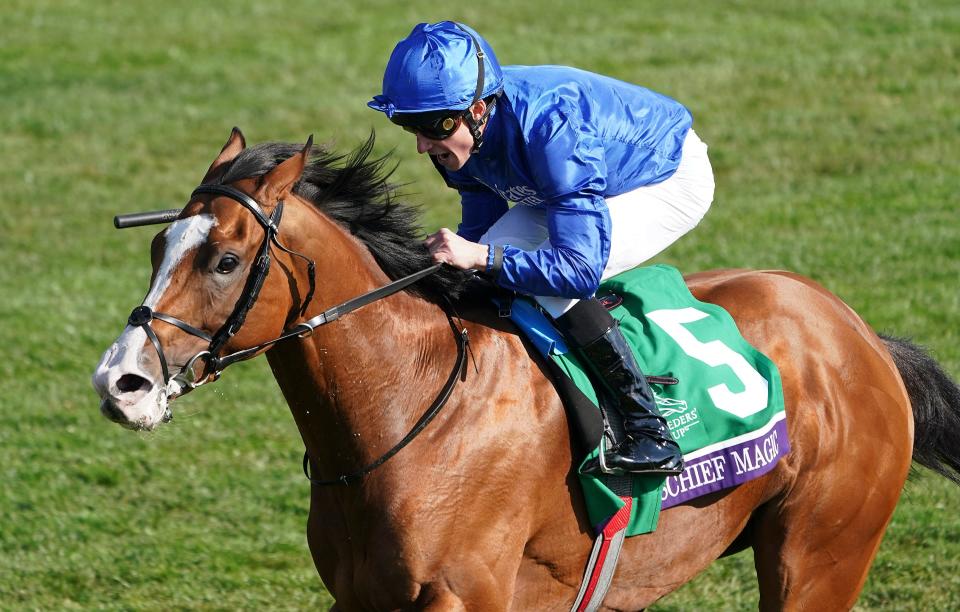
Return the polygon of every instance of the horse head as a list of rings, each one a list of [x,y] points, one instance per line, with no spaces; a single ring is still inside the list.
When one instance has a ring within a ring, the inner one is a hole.
[[[216,379],[222,369],[234,361],[255,356],[269,347],[270,340],[279,336],[287,322],[305,311],[313,290],[312,261],[285,247],[278,233],[285,202],[296,200],[291,191],[302,175],[312,148],[312,136],[302,149],[260,176],[243,176],[245,172],[229,172],[245,147],[244,137],[236,127],[177,220],[154,237],[151,250],[152,272],[150,288],[140,307],[134,309],[123,332],[105,352],[94,372],[92,383],[101,398],[100,411],[107,418],[129,428],[151,430],[172,417],[169,402],[199,385]]]

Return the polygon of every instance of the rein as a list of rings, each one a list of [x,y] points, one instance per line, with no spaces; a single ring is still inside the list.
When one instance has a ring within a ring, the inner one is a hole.
[[[218,359],[217,363],[221,366],[217,375],[228,366],[234,363],[248,358],[264,348],[293,337],[308,338],[316,328],[335,321],[340,317],[371,303],[405,289],[406,287],[439,270],[443,264],[436,264],[432,266],[414,273],[332,307],[320,314],[304,322],[298,324],[292,329],[271,340],[266,341],[255,346],[232,353]]]
[[[448,378],[436,399],[406,435],[399,442],[373,462],[352,473],[342,475],[334,479],[320,480],[313,478],[310,473],[310,460],[307,450],[303,453],[303,468],[304,474],[311,484],[316,486],[345,485],[360,481],[364,477],[396,454],[414,439],[439,413],[449,398],[458,379],[465,375],[465,367],[467,350],[469,341],[466,329],[457,327],[452,318],[448,315],[448,319],[457,341],[457,356],[455,364]]]
[[[190,390],[219,378],[223,370],[230,365],[253,356],[263,349],[293,337],[308,338],[317,327],[334,322],[342,316],[378,300],[394,294],[440,269],[444,264],[436,264],[336,305],[284,332],[278,337],[221,357],[219,353],[228,340],[238,332],[256,301],[270,268],[270,244],[307,262],[310,288],[298,311],[302,317],[313,297],[315,289],[315,263],[305,256],[283,246],[277,239],[284,203],[279,201],[271,216],[267,217],[257,201],[242,191],[227,185],[200,185],[192,192],[191,199],[199,194],[224,195],[239,203],[252,213],[266,233],[242,292],[231,314],[218,331],[211,335],[172,315],[154,311],[144,304],[135,308],[128,319],[128,325],[143,328],[158,354],[166,386],[173,380]],[[372,463],[355,472],[329,480],[318,480],[310,477],[308,453],[304,452],[303,467],[305,475],[314,486],[346,485],[360,480],[404,448],[434,419],[447,402],[458,379],[465,375],[466,356],[469,345],[467,329],[456,324],[450,314],[445,312],[457,343],[457,357],[454,367],[436,399],[401,441]],[[150,324],[152,320],[160,320],[208,342],[208,348],[191,357],[175,376],[170,376],[167,361],[159,339]],[[210,373],[191,380],[185,379],[185,373],[192,375],[195,362],[202,358],[206,360]]]

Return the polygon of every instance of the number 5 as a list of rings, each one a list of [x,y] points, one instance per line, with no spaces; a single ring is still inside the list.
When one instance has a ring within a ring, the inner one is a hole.
[[[662,309],[647,314],[647,318],[652,321],[673,339],[686,354],[712,367],[728,366],[743,385],[744,391],[734,392],[725,384],[718,384],[707,390],[717,408],[741,418],[746,418],[766,408],[768,401],[768,381],[741,356],[718,339],[704,343],[697,339],[684,325],[708,317],[707,313],[691,307],[679,309]]]

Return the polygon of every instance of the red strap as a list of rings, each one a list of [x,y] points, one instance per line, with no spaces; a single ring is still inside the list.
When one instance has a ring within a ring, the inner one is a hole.
[[[606,563],[611,541],[615,535],[627,527],[630,518],[632,505],[632,498],[628,497],[619,498],[625,502],[615,515],[608,521],[601,532],[600,537],[603,539],[600,550],[591,572],[587,588],[576,612],[584,612],[588,608]]]

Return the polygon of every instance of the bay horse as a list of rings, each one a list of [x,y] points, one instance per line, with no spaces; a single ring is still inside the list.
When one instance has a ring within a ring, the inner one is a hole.
[[[548,371],[526,342],[486,304],[448,297],[464,282],[463,272],[446,269],[341,317],[335,306],[431,264],[412,208],[397,202],[382,159],[370,159],[373,137],[351,156],[337,156],[318,147],[271,143],[249,148],[236,128],[176,221],[153,239],[150,291],[119,338],[105,353],[92,378],[105,416],[129,428],[149,431],[171,417],[170,401],[213,379],[231,362],[265,353],[302,436],[313,477],[342,482],[328,486],[312,484],[307,536],[316,569],[341,610],[563,610],[574,601],[594,538],[575,473],[570,428]],[[605,609],[636,610],[649,605],[693,578],[719,556],[753,547],[762,609],[847,609],[855,603],[914,460],[956,481],[960,460],[960,390],[929,356],[908,341],[879,337],[848,305],[813,281],[784,271],[721,270],[694,274],[686,279],[696,298],[727,308],[744,337],[776,362],[782,378],[792,451],[763,477],[664,511],[655,532],[626,539],[616,576],[604,602]],[[422,415],[446,392],[447,406],[426,426]],[[463,365],[462,329],[470,340],[468,363]]]

